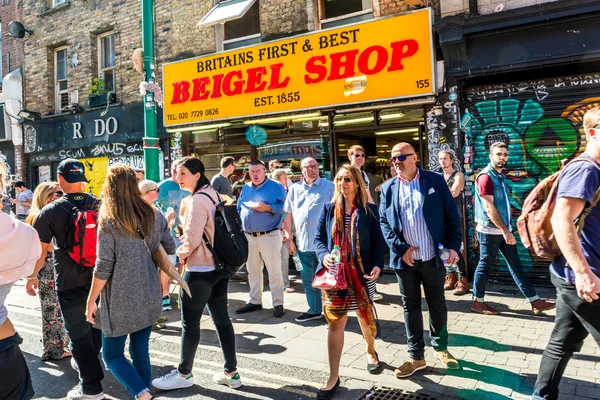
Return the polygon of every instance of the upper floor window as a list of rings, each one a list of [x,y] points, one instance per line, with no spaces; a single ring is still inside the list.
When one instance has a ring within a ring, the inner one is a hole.
[[[115,36],[114,32],[107,32],[109,33],[102,34],[98,36],[98,57],[99,77],[103,79],[106,83],[108,90],[114,92],[116,87],[115,64]]]
[[[52,0],[52,7],[56,7],[65,3],[66,3],[66,0]]]
[[[54,64],[55,78],[55,104],[56,112],[62,112],[63,109],[69,105],[68,80],[68,70],[67,66],[68,62],[67,51],[67,46],[56,48],[55,51]]]
[[[372,0],[319,0],[319,12],[322,28],[329,28],[354,23],[373,18],[372,5]]]
[[[229,0],[220,2],[211,9],[202,19],[197,26],[207,26],[216,25],[217,33],[217,37],[220,42],[217,46],[218,50],[227,50],[254,44],[261,43],[259,9],[259,0]]]

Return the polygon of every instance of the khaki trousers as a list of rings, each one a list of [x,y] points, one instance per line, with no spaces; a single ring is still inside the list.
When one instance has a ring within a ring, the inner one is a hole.
[[[278,229],[267,234],[255,237],[251,235],[247,234],[249,254],[246,266],[248,273],[248,281],[250,289],[250,303],[255,304],[262,304],[263,280],[263,266],[266,267],[268,274],[273,306],[283,305],[284,301],[284,287],[281,264],[281,257],[282,235],[281,230]]]

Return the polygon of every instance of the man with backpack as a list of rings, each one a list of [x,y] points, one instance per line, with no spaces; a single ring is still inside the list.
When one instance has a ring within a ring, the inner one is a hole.
[[[527,274],[522,267],[518,256],[515,237],[512,232],[511,217],[511,209],[507,184],[502,172],[508,161],[509,154],[507,144],[500,142],[495,142],[490,147],[490,162],[480,173],[476,178],[475,220],[477,224],[477,237],[480,244],[480,260],[474,274],[472,312],[488,315],[495,315],[499,312],[484,302],[486,284],[489,273],[495,262],[498,252],[501,252],[507,263],[512,276],[520,290],[530,303],[535,315],[554,308],[555,304],[541,300],[528,280]]]
[[[96,240],[98,201],[93,195],[84,192],[86,180],[84,164],[77,159],[65,159],[58,165],[57,172],[59,184],[65,195],[44,207],[35,221],[34,227],[39,234],[42,245],[42,254],[37,263],[33,274],[28,280],[26,289],[30,295],[35,296],[38,284],[37,275],[43,264],[47,253],[54,249],[54,266],[56,273],[56,287],[65,327],[71,339],[72,353],[79,370],[80,386],[68,393],[67,399],[104,399],[101,382],[104,377],[103,370],[98,357],[101,347],[101,331],[94,328],[86,319],[85,313],[88,295],[91,285],[96,256]]]
[[[551,280],[557,291],[557,308],[554,327],[548,344],[544,351],[533,395],[533,400],[555,400],[559,398],[559,386],[562,376],[573,353],[580,351],[585,338],[591,334],[595,341],[600,344],[600,274],[600,256],[597,239],[600,234],[600,209],[597,205],[600,186],[600,107],[595,107],[586,112],[583,123],[587,143],[585,152],[566,166],[559,177],[555,203],[551,218],[551,223],[557,244],[562,254],[553,260],[550,267]],[[577,229],[582,225],[576,222],[585,216],[580,234]]]

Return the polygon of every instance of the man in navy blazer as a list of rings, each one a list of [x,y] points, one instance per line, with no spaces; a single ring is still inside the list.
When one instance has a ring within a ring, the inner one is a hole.
[[[457,263],[462,239],[459,214],[449,188],[441,176],[432,172],[419,169],[414,148],[408,143],[398,143],[392,150],[391,162],[399,176],[382,185],[380,203],[380,221],[383,234],[390,249],[390,263],[397,276],[403,303],[409,355],[411,357],[394,372],[398,378],[405,378],[426,367],[424,352],[423,321],[421,307],[421,283],[423,286],[429,310],[430,335],[436,357],[449,369],[458,369],[458,362],[448,351],[447,309],[444,294],[445,267],[440,257],[439,243],[449,250],[449,264]]]

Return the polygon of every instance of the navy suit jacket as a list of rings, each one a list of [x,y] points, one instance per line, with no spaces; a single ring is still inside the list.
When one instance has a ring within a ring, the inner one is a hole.
[[[439,257],[438,243],[442,243],[447,248],[455,250],[459,254],[462,238],[460,216],[456,205],[449,189],[442,176],[430,171],[420,170],[419,186],[424,199],[423,210],[425,221],[432,238],[436,253],[436,261],[439,267],[443,267],[443,263]],[[402,230],[400,216],[402,212],[399,199],[399,181],[396,177],[382,185],[380,200],[380,222],[384,237],[390,249],[390,260],[391,268],[396,269],[403,268],[401,260],[405,252],[411,247],[406,241]]]
[[[377,207],[372,204],[368,204],[369,210],[358,208],[356,222],[358,228],[360,251],[364,272],[370,275],[375,265],[383,270],[384,262],[385,242],[379,225]],[[325,256],[333,250],[333,245],[332,230],[335,213],[335,205],[332,203],[326,203],[321,213],[318,224],[314,243],[316,248],[316,252],[320,261],[317,271],[323,267],[322,262]],[[355,261],[357,254],[356,246],[353,240],[352,245],[352,251]]]

